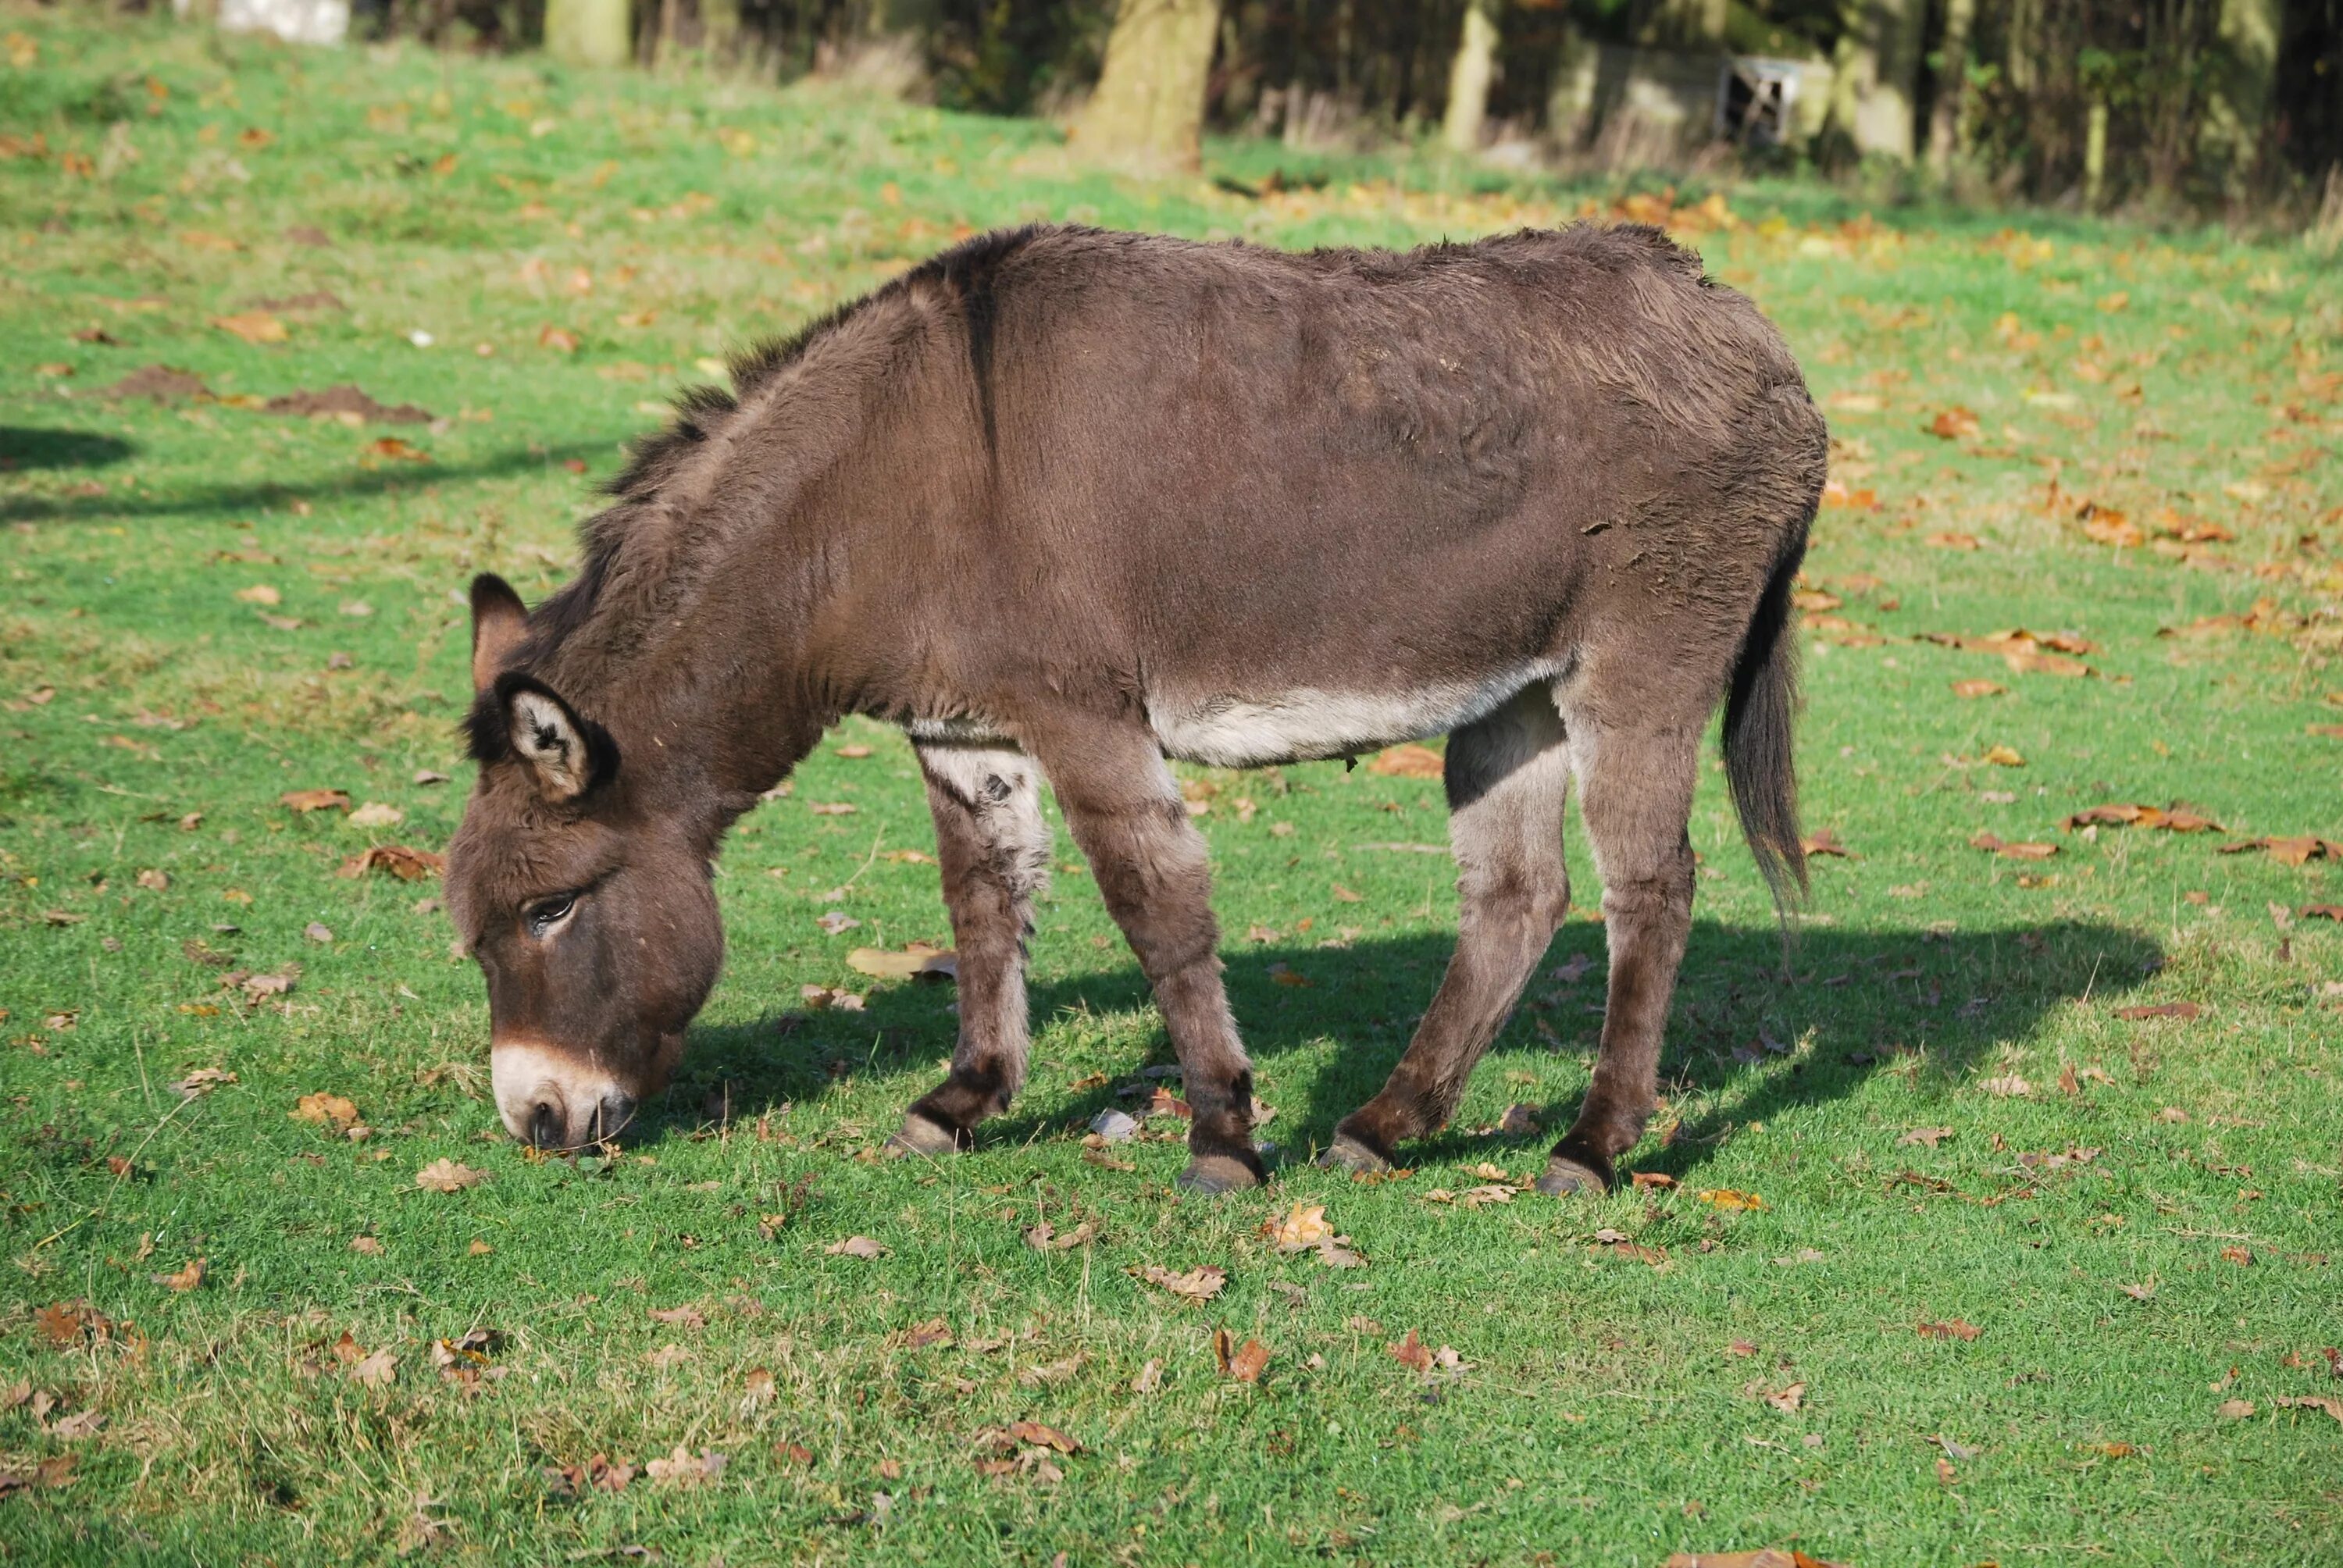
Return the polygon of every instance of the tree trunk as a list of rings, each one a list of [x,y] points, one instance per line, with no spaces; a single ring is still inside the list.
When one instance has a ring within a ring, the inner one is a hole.
[[[2284,0],[2222,0],[2218,25],[2219,50],[2214,65],[2203,132],[2206,146],[2223,172],[2225,187],[2233,197],[2243,196],[2259,170],[2275,92],[2279,40],[2284,20]]]
[[[1499,38],[1494,15],[1497,0],[1468,0],[1463,18],[1462,35],[1450,74],[1449,93],[1443,126],[1443,139],[1449,148],[1464,154],[1477,150],[1481,143]]]
[[[1940,177],[1949,175],[1956,156],[1962,150],[1962,116],[1966,103],[1970,35],[1976,0],[1946,0],[1945,17],[1930,120],[1927,151],[1928,166]]]
[[[1198,168],[1206,83],[1218,31],[1219,0],[1122,0],[1108,41],[1101,80],[1076,129],[1073,145],[1089,157],[1115,162],[1192,170]]]
[[[1924,0],[1850,0],[1835,62],[1832,117],[1835,129],[1846,135],[1857,154],[1884,156],[1908,163],[1916,152],[1916,98],[1922,43]]]
[[[1650,46],[1693,52],[1720,51],[1724,45],[1727,15],[1727,0],[1661,0],[1636,37],[1638,42]]]
[[[587,66],[612,66],[626,64],[633,51],[630,31],[629,0],[546,0],[545,39],[548,54],[564,64]]]

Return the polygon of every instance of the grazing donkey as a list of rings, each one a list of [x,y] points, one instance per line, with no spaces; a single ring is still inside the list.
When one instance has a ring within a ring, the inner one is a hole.
[[[540,1146],[576,1147],[614,1133],[669,1076],[719,966],[723,937],[708,868],[724,831],[850,711],[902,725],[922,763],[958,951],[959,1039],[948,1078],[910,1107],[890,1147],[923,1156],[961,1149],[1020,1088],[1029,1051],[1023,943],[1051,851],[1039,794],[1045,776],[1154,992],[1194,1111],[1185,1186],[1210,1192],[1258,1183],[1250,1068],[1223,991],[1205,857],[1165,758],[1236,768],[1348,756],[1442,731],[1463,914],[1447,976],[1385,1088],[1337,1127],[1326,1161],[1363,1171],[1443,1123],[1567,910],[1564,798],[1574,775],[1603,894],[1610,956],[1608,1009],[1589,1093],[1539,1185],[1550,1192],[1604,1187],[1644,1126],[1694,883],[1687,825],[1704,726],[1723,701],[1725,768],[1755,859],[1779,900],[1803,884],[1791,747],[1795,646],[1787,602],[1825,474],[1825,428],[1781,338],[1745,298],[1704,278],[1698,259],[1649,227],[1532,232],[1403,254],[1330,249],[1304,255],[1076,228],[1034,227],[971,239],[733,369],[737,391],[696,390],[610,487],[615,504],[585,526],[581,575],[532,613],[494,576],[474,582],[472,749],[481,772],[448,860],[448,905],[489,986],[494,1093],[509,1131]]]

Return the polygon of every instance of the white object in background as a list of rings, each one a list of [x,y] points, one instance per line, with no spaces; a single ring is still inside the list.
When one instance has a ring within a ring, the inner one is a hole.
[[[227,31],[271,33],[286,42],[324,45],[337,45],[345,42],[350,24],[349,0],[218,0],[219,26]],[[184,11],[187,0],[175,0],[175,10]]]

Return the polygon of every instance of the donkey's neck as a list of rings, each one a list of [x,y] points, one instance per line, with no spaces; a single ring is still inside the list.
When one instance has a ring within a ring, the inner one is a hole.
[[[619,739],[623,757],[671,774],[691,793],[738,813],[787,774],[856,699],[838,689],[832,656],[840,635],[868,636],[867,618],[841,610],[884,553],[869,547],[935,510],[903,452],[902,419],[890,417],[936,319],[923,301],[880,296],[744,389],[737,402],[712,396],[688,404],[676,427],[645,447],[619,487],[622,501],[586,528],[587,564],[579,578],[543,608],[541,676]]]

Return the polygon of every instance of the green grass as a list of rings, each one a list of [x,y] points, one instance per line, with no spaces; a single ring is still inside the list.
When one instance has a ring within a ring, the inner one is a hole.
[[[877,1162],[871,1149],[950,1050],[949,991],[861,980],[846,951],[947,935],[931,868],[882,852],[931,846],[910,755],[899,736],[856,722],[735,832],[719,875],[732,955],[676,1087],[615,1160],[533,1162],[501,1135],[486,1091],[483,988],[421,885],[333,875],[369,832],[277,797],[327,786],[407,813],[370,837],[440,849],[461,811],[466,576],[494,567],[535,598],[562,579],[590,489],[698,361],[847,299],[969,228],[1045,216],[1282,243],[1411,243],[1612,210],[1615,196],[1406,157],[1299,165],[1273,146],[1215,146],[1211,173],[1325,180],[1259,200],[1204,181],[1130,183],[1070,166],[1048,127],[843,97],[387,51],[306,55],[147,24],[9,11],[0,89],[0,1472],[61,1480],[0,1499],[0,1555],[12,1562],[588,1561],[642,1545],[669,1561],[1593,1563],[1785,1543],[1842,1563],[2333,1563],[2343,1547],[2343,1422],[2279,1397],[2337,1393],[2343,925],[2288,912],[2343,901],[2335,864],[2216,850],[2253,835],[2343,834],[2338,722],[2343,292],[2307,255],[2061,219],[1848,211],[1830,191],[1745,184],[1684,234],[1783,323],[1833,417],[1844,505],[1821,516],[1808,578],[1845,602],[1813,636],[1802,752],[1808,822],[1836,833],[1785,982],[1771,915],[1713,776],[1694,814],[1702,895],[1664,1062],[1666,1108],[1630,1164],[1677,1182],[1593,1202],[1435,1203],[1426,1194],[1538,1169],[1547,1138],[1488,1131],[1514,1101],[1563,1121],[1584,1086],[1603,983],[1601,931],[1584,909],[1412,1178],[1356,1186],[1312,1169],[1309,1151],[1381,1081],[1435,984],[1453,931],[1450,871],[1443,817],[1435,783],[1327,766],[1187,777],[1215,857],[1230,984],[1282,1152],[1271,1194],[1179,1201],[1175,1141],[1128,1146],[1129,1171],[1084,1161],[1080,1130],[1167,1042],[1070,844],[1035,944],[1031,1089],[976,1154],[940,1168]],[[679,1444],[729,1456],[719,1481],[560,1496],[548,1468],[666,1456]],[[445,423],[361,427],[266,414],[253,400],[347,380]],[[1996,656],[1915,639],[2017,628],[2085,637],[2095,678],[2011,672]],[[1270,1251],[1256,1228],[1292,1202],[1322,1203],[1370,1262],[1342,1272]],[[2062,816],[2107,800],[2179,800],[2218,818],[2225,833],[2061,832]],[[988,1477],[979,1433],[1025,1418],[1064,1430],[1082,1452]],[[112,402],[98,389],[156,361],[204,377],[213,401]],[[2114,548],[2086,537],[2086,500],[2146,530],[2216,523],[2235,539]],[[480,1326],[507,1335],[477,1393],[435,1371],[427,1347]],[[276,308],[288,340],[251,346],[210,321],[321,289],[342,308]],[[1186,1306],[1126,1270],[1223,1266],[1220,1298]],[[373,1134],[357,1143],[288,1114],[310,1092],[351,1099]],[[247,1007],[189,942],[297,987]],[[1273,1352],[1257,1386],[1218,1374],[1217,1328]],[[1411,1328],[1465,1365],[1429,1382],[1386,1352]],[[804,985],[868,990],[867,1010],[796,1015]],[[2062,848],[2040,863],[1972,849],[1978,830]],[[488,1173],[452,1196],[414,1183],[442,1157]],[[396,1381],[355,1381],[332,1349],[346,1330]],[[1038,1218],[1100,1239],[1045,1254],[1020,1241]],[[2196,1020],[2122,1020],[2114,1008],[2186,1000]],[[1979,432],[1942,440],[1923,427],[1957,404]],[[203,1068],[235,1076],[189,1101],[167,1086]],[[940,1315],[957,1342],[914,1347],[906,1331]],[[857,1233],[890,1249],[872,1261],[825,1251]],[[156,1282],[202,1257],[196,1289]]]

